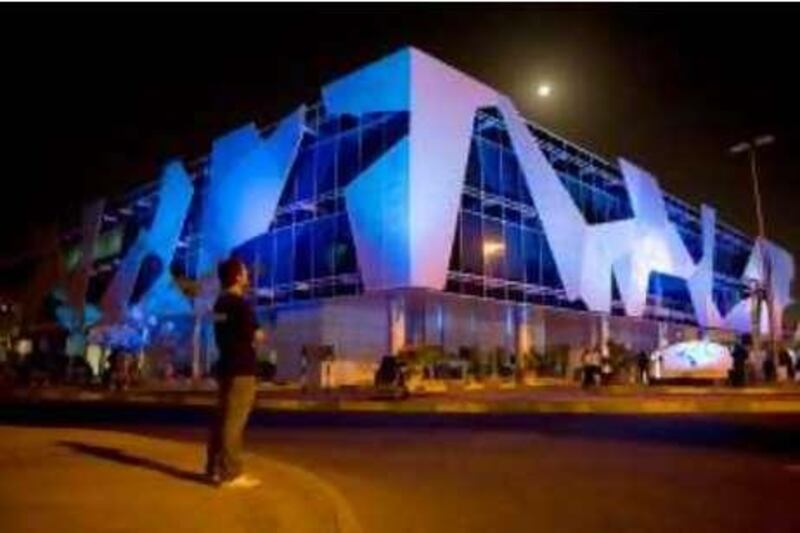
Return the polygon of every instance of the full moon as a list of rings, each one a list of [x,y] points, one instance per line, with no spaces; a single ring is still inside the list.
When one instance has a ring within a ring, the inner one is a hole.
[[[540,97],[545,97],[543,98],[549,97],[552,91],[552,87],[548,84],[540,84],[537,88],[537,95]]]

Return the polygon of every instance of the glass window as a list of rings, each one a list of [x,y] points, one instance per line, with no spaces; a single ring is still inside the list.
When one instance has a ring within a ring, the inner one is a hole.
[[[461,222],[462,224],[462,243],[461,254],[462,252],[461,264],[463,271],[470,273],[479,275],[483,274],[482,225],[480,216],[469,213],[463,213]]]
[[[272,285],[272,280],[274,264],[274,238],[272,233],[266,233],[257,239],[256,244],[256,253],[253,276],[254,284],[257,287],[268,287]]]
[[[318,145],[315,161],[316,193],[317,196],[323,195],[335,188],[335,174],[336,166],[335,162],[336,150],[336,141],[327,141]]]
[[[477,142],[473,139],[471,143],[471,146],[468,157],[467,168],[465,180],[466,186],[481,189],[481,179],[480,162],[478,154]]]
[[[340,137],[338,142],[337,165],[337,170],[336,174],[338,187],[343,188],[349,184],[359,171],[359,138],[357,130]]]
[[[383,132],[382,124],[373,125],[362,130],[361,144],[362,152],[361,171],[367,168],[381,156],[384,151]]]
[[[408,133],[409,115],[407,112],[399,112],[393,113],[390,118],[384,122],[384,138],[385,146],[387,149],[391,147]]]
[[[542,270],[542,285],[552,288],[562,289],[563,288],[555,261],[548,243],[546,237],[543,236],[541,240],[542,248],[541,260]]]
[[[462,209],[467,211],[471,211],[476,213],[480,213],[482,209],[482,202],[480,198],[473,196],[469,194],[463,194],[462,197]]]
[[[501,171],[502,169],[502,193],[504,197],[517,202],[520,198],[519,167],[516,156],[510,151],[504,150],[502,154]]]
[[[344,114],[340,116],[340,132],[344,133],[352,130],[358,127],[359,123],[358,117],[354,115],[348,114]]]
[[[497,195],[502,194],[501,178],[500,171],[500,155],[496,146],[484,141],[478,142],[483,181],[483,189],[487,192]]]
[[[508,279],[521,282],[524,281],[525,273],[525,267],[523,259],[522,238],[522,231],[519,225],[513,224],[506,224],[505,231],[506,266]]]
[[[503,225],[501,222],[489,219],[484,219],[484,237],[483,246],[486,275],[495,278],[506,278],[506,256],[508,251],[505,247]]]
[[[335,253],[336,216],[329,216],[318,220],[315,224],[313,249],[314,261],[314,278],[322,278],[334,275],[335,259],[334,251]]]
[[[298,224],[295,228],[294,281],[305,281],[311,279],[313,258],[312,253],[312,223]]]
[[[511,223],[520,224],[522,219],[521,213],[516,209],[508,206],[504,209],[505,219],[506,221]]]
[[[313,165],[313,155],[312,151],[309,147],[309,142],[308,137],[305,137],[302,143],[296,159],[290,171],[288,178],[281,195],[279,206],[285,206],[294,203],[296,196],[296,184],[299,174],[309,171],[308,167]]]
[[[456,227],[455,236],[454,234],[453,244],[450,256],[449,270],[456,271],[460,270],[461,262],[461,221],[459,217]]]
[[[334,116],[326,118],[319,124],[318,129],[318,133],[320,138],[326,138],[334,136],[339,132],[339,128],[340,122],[339,117]]]
[[[301,165],[299,165],[296,176],[296,184],[295,197],[294,201],[306,201],[312,199],[314,196],[314,161],[318,148],[308,150],[308,156],[304,158]]]
[[[293,282],[294,252],[294,248],[292,240],[293,228],[285,228],[276,231],[275,236],[275,255],[276,259],[275,266],[275,285],[281,285]]]
[[[540,239],[541,235],[537,232],[526,228],[522,232],[525,269],[525,283],[539,285],[542,283],[541,277],[541,246]]]
[[[334,255],[335,253],[335,274],[348,273],[355,273],[358,271],[355,247],[348,219],[346,213],[341,213],[336,218],[336,241]]]
[[[484,201],[483,206],[484,207],[483,211],[486,216],[494,218],[502,221],[503,215],[503,206],[496,201],[491,201],[487,199]]]

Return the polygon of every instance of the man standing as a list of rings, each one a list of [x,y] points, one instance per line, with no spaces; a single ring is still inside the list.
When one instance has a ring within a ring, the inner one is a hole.
[[[206,472],[212,482],[221,487],[240,488],[251,488],[260,484],[259,480],[243,473],[241,454],[243,432],[255,398],[256,382],[256,357],[254,343],[264,341],[264,333],[258,327],[253,309],[243,296],[249,285],[248,269],[240,260],[232,258],[220,263],[218,270],[222,291],[214,306],[216,341],[220,356],[218,368],[219,399],[208,442]]]
[[[743,387],[746,383],[746,365],[749,354],[748,350],[752,341],[750,334],[743,334],[739,342],[736,343],[731,354],[733,361],[733,367],[731,373],[731,384],[735,387]]]
[[[638,353],[637,358],[638,375],[639,383],[643,385],[648,385],[650,380],[649,372],[650,362],[650,355],[645,351],[643,350]]]

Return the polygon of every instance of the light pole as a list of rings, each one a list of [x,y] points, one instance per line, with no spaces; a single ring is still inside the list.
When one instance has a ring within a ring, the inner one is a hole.
[[[767,134],[756,137],[749,141],[740,142],[729,149],[730,153],[737,154],[746,152],[749,154],[750,166],[758,228],[759,250],[762,262],[762,275],[759,283],[760,287],[755,290],[756,306],[755,328],[756,338],[760,337],[760,306],[762,298],[766,298],[770,343],[770,347],[768,356],[774,365],[776,362],[777,344],[775,332],[774,307],[774,301],[772,287],[772,266],[766,248],[766,234],[757,169],[756,154],[758,148],[774,143],[776,137]]]

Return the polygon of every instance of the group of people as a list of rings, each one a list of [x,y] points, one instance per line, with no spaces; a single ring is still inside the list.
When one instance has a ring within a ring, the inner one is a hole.
[[[584,349],[581,355],[582,381],[582,387],[587,388],[594,386],[608,384],[612,373],[612,369],[611,360],[608,354],[604,354],[599,345]]]
[[[787,345],[781,345],[777,351],[777,357],[763,357],[761,369],[764,381],[773,382],[777,380],[779,371],[784,372],[786,381],[794,382],[800,374],[800,356]],[[729,378],[731,385],[740,387],[746,385],[750,378],[748,376],[753,373],[750,369],[749,362],[751,353],[754,349],[752,339],[749,334],[744,334],[734,346],[731,355],[733,363]]]

